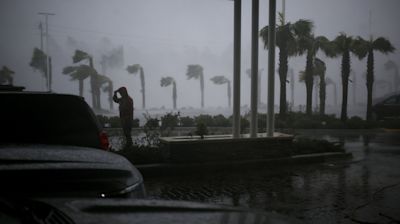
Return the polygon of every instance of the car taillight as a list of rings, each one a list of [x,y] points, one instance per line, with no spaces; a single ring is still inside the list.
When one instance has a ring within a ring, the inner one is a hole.
[[[107,135],[106,132],[102,131],[101,131],[99,135],[100,140],[101,148],[107,151],[109,151],[110,143],[109,145],[109,140]]]

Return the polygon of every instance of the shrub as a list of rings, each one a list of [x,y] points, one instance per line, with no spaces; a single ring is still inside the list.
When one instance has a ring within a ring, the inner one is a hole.
[[[169,136],[170,132],[174,130],[174,128],[178,126],[179,124],[179,118],[180,114],[179,112],[174,114],[171,112],[161,117],[161,126],[160,128],[162,132],[167,131],[166,135]]]
[[[207,124],[205,124],[201,122],[199,122],[198,124],[197,122],[196,128],[196,132],[194,132],[202,138],[200,139],[204,139],[204,135],[207,135],[208,133],[208,129],[206,125]]]
[[[347,128],[356,129],[361,129],[366,127],[366,122],[361,118],[357,116],[354,116],[352,117],[346,121],[346,124]]]
[[[143,126],[144,136],[140,136],[135,140],[135,144],[139,146],[140,147],[158,147],[160,142],[159,139],[160,135],[159,128],[159,119],[155,118],[153,118],[148,114],[144,114],[146,121],[145,125]]]
[[[186,116],[187,117],[182,117],[180,118],[180,122],[182,127],[193,127],[195,126],[195,122],[193,118]]]
[[[224,117],[224,116],[220,114],[218,115],[217,115],[212,118],[213,120],[213,125],[217,127],[230,127],[232,125],[229,119]]]
[[[194,118],[194,120],[197,126],[200,123],[202,123],[207,126],[214,126],[214,121],[212,116],[207,114],[202,114]]]

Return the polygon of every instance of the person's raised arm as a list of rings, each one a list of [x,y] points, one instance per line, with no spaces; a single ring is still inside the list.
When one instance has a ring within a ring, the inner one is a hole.
[[[121,98],[117,98],[119,97],[117,96],[118,90],[116,91],[114,91],[113,100],[114,102],[119,103]]]

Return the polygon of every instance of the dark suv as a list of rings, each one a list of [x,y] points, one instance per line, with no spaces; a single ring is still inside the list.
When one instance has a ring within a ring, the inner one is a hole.
[[[373,118],[377,120],[380,120],[386,118],[400,118],[400,94],[395,94],[380,100],[373,106],[372,110]]]
[[[130,162],[123,157],[111,152],[107,152],[109,146],[107,137],[100,126],[94,114],[82,97],[64,94],[12,91],[0,91],[0,101],[2,105],[0,112],[0,196],[35,197],[41,196],[50,197],[101,197],[124,196],[143,197],[145,193],[142,175]]]

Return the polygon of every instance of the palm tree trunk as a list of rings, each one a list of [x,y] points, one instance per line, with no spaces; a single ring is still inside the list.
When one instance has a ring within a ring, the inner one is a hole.
[[[113,93],[114,91],[113,86],[113,82],[110,80],[108,83],[109,86],[108,91],[108,98],[110,107],[110,111],[114,110],[113,109]]]
[[[371,49],[368,54],[367,63],[367,112],[366,117],[367,121],[370,121],[372,117],[372,96],[373,92],[374,74],[374,57],[373,50]]]
[[[353,73],[354,77],[353,75],[353,81],[352,79],[353,83],[353,106],[356,106],[356,93],[357,93],[356,89],[356,85],[357,81],[356,75],[357,74]]]
[[[177,92],[176,83],[174,80],[173,85],[173,108],[176,109],[177,109]]]
[[[83,97],[81,96],[83,96],[84,84],[84,80],[83,79],[79,79],[79,96]]]
[[[320,96],[320,115],[324,115],[325,113],[325,109],[326,93],[326,87],[325,76],[323,73],[320,78],[320,90],[319,88]]]
[[[92,106],[94,109],[98,109],[98,107],[96,97],[96,79],[93,74],[92,76],[91,74],[90,79],[91,90],[92,98]],[[89,61],[89,66],[94,69],[93,62],[93,60],[90,56]]]
[[[350,55],[349,51],[345,51],[343,54],[342,59],[342,87],[343,85],[342,94],[342,102],[341,119],[342,121],[346,121],[347,119],[347,109],[348,101],[347,103],[348,97],[348,86],[350,70]]]
[[[101,86],[100,82],[99,77],[97,74],[95,80],[96,80],[95,84],[96,82],[96,94],[95,92],[96,99],[97,109],[100,110],[101,110],[101,92],[100,90]]]
[[[282,46],[280,49],[279,54],[279,67],[280,87],[280,110],[279,114],[281,118],[285,118],[287,110],[286,95],[286,85],[288,66],[288,56],[286,46]]]
[[[204,79],[203,75],[200,75],[200,80],[201,96],[201,108],[204,108]]]
[[[308,115],[312,115],[312,102],[313,82],[313,57],[310,51],[312,50],[308,50],[307,55],[306,64],[305,75],[306,95],[306,114]]]
[[[315,77],[314,83],[315,97],[314,102],[315,100],[315,107],[317,112],[318,110],[319,103],[318,100],[319,100],[318,95],[319,90],[318,88],[318,84],[317,77]]]
[[[141,89],[142,95],[142,108],[144,109],[146,108],[145,97],[145,82],[144,71],[142,67],[140,67],[140,75],[141,85],[142,91]]]
[[[337,92],[337,84],[335,83],[333,84],[334,90],[333,88],[334,100],[334,105],[336,108],[337,104],[337,97],[338,99]]]
[[[227,89],[228,103],[229,109],[231,106],[231,83],[230,80],[227,84]]]
[[[258,96],[257,99],[258,103],[257,101],[258,105],[258,109],[261,105],[261,72],[259,72],[258,75],[258,94],[257,92]],[[229,102],[229,106],[230,108],[230,104]],[[231,83],[227,84],[230,85],[230,84]]]

